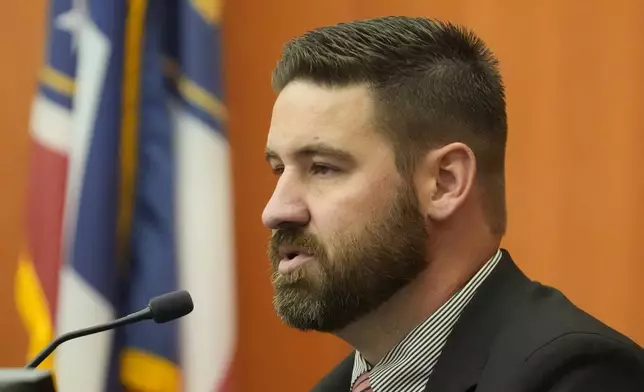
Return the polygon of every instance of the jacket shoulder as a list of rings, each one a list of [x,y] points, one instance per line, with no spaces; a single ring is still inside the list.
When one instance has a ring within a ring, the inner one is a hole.
[[[506,339],[514,344],[524,342],[520,346],[529,351],[537,350],[560,339],[564,341],[584,341],[591,337],[603,338],[614,343],[637,351],[641,351],[640,347],[633,341],[621,333],[575,305],[558,290],[535,282],[530,293],[531,300],[527,302],[527,306],[520,310],[507,325],[501,333]]]
[[[521,385],[537,386],[541,383],[551,383],[582,366],[602,366],[606,368],[618,368],[637,377],[644,375],[644,353],[641,347],[627,337],[576,306],[559,291],[553,288],[534,283],[530,300],[505,326],[498,334],[491,348],[482,382],[486,378],[506,379],[508,383],[507,387],[521,390]],[[507,376],[510,369],[512,376]]]

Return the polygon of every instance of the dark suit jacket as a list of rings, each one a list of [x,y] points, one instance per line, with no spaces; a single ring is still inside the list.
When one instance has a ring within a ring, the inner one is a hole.
[[[622,392],[644,392],[644,355],[642,349],[632,341],[576,307],[557,290],[532,281],[521,272],[505,249],[503,255],[495,269],[479,289],[455,326],[427,383],[425,392],[463,392],[467,391],[486,392],[594,392],[599,391]],[[313,388],[314,392],[349,391],[354,352],[340,363]]]

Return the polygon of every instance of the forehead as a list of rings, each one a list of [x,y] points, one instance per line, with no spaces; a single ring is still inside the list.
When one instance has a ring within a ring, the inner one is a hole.
[[[367,87],[363,85],[357,85],[345,87],[326,87],[303,81],[295,81],[286,86],[279,95],[274,105],[268,137],[267,147],[281,154],[300,145],[316,142],[322,142],[333,145],[347,148],[382,141],[375,129],[374,122],[374,104]]]

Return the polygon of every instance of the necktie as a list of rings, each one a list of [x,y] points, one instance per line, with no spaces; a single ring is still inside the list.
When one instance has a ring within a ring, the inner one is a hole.
[[[367,392],[372,391],[369,381],[369,372],[365,372],[356,379],[351,390],[353,392]]]

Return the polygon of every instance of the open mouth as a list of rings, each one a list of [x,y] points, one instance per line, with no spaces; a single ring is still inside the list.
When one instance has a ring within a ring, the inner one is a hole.
[[[303,250],[291,248],[281,248],[280,252],[282,259],[278,265],[278,271],[281,273],[289,273],[294,271],[312,260],[311,256],[308,252],[304,252]]]
[[[310,254],[303,249],[291,246],[281,246],[279,250],[279,254],[280,254],[283,260],[288,261],[292,260],[298,257],[299,256],[310,256]]]

